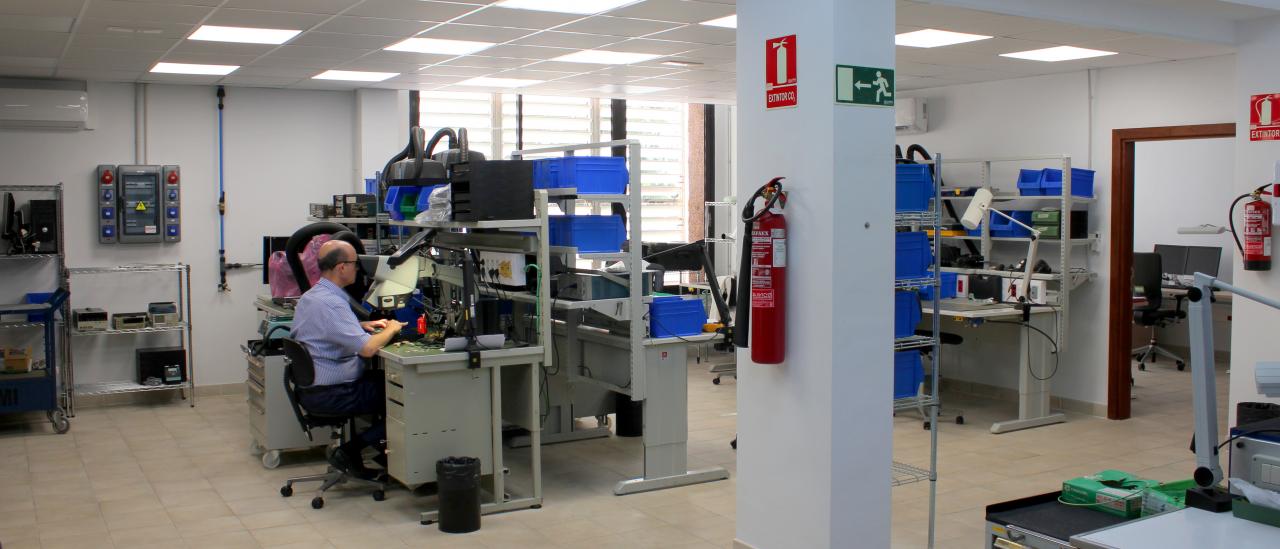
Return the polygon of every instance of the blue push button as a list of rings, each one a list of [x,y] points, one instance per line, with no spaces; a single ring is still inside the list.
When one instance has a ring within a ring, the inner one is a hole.
[[[178,234],[179,227],[176,225],[168,225],[167,228],[167,236],[176,237]]]
[[[103,207],[101,211],[103,219],[114,219],[114,207]]]
[[[171,219],[176,219],[178,216],[178,208],[171,207],[167,209],[167,217]]]
[[[114,226],[103,226],[102,229],[102,237],[114,237]]]
[[[105,201],[109,201],[113,199],[113,192],[110,190],[104,190],[102,194],[103,200]]]
[[[168,194],[168,199],[172,201],[173,200],[177,200],[178,194],[176,190],[170,190]]]

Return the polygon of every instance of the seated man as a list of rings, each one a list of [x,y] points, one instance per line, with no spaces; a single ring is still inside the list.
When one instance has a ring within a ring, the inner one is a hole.
[[[321,279],[300,298],[295,310],[292,337],[303,345],[311,355],[315,370],[314,384],[309,387],[299,387],[298,396],[301,406],[311,412],[338,415],[373,415],[375,420],[370,428],[353,436],[331,454],[329,461],[337,469],[364,476],[371,473],[364,466],[361,451],[370,445],[381,450],[385,436],[385,391],[383,373],[378,370],[365,370],[366,359],[372,357],[399,332],[404,324],[394,320],[359,322],[343,289],[355,281],[357,270],[357,254],[351,244],[337,240],[330,240],[322,245],[318,253]]]

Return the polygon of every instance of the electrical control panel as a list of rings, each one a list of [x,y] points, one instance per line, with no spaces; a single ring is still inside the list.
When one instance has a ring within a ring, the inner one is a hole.
[[[95,184],[98,206],[99,243],[141,243],[178,242],[181,238],[181,179],[179,166],[174,165],[99,165]]]

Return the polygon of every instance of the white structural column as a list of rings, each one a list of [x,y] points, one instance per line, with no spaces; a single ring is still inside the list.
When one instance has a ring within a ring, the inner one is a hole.
[[[1280,56],[1280,16],[1243,23],[1238,30],[1237,79],[1234,97],[1237,129],[1235,183],[1235,194],[1242,194],[1277,180],[1276,163],[1280,161],[1280,141],[1249,141],[1251,95],[1280,93],[1280,71],[1276,71],[1276,58]],[[1280,402],[1260,396],[1255,385],[1254,374],[1256,361],[1280,361],[1280,347],[1275,344],[1275,328],[1280,322],[1280,312],[1247,299],[1235,299],[1232,305],[1231,367],[1230,386],[1230,424],[1234,425],[1234,413],[1237,402]],[[1233,284],[1265,295],[1280,296],[1280,263],[1274,259],[1271,271],[1245,271],[1238,255],[1233,264]],[[1237,227],[1243,222],[1237,213]]]
[[[776,365],[751,364],[749,351],[739,351],[738,396],[737,546],[763,549],[842,547],[880,548],[889,546],[891,439],[894,164],[893,108],[835,104],[835,64],[889,68],[894,66],[894,3],[890,0],[739,0],[737,42],[739,168],[737,194],[740,203],[773,177],[786,177],[788,238],[786,362]],[[798,107],[766,110],[766,40],[795,34]]]
[[[387,160],[404,148],[408,138],[407,92],[382,89],[357,89],[354,95],[356,106],[355,126],[356,146],[354,162],[355,174],[355,188],[362,193],[365,178],[372,178],[375,172],[381,171]]]

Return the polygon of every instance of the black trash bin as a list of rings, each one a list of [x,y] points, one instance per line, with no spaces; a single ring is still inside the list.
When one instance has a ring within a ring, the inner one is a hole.
[[[477,458],[469,457],[448,457],[438,461],[436,465],[439,506],[438,526],[440,531],[448,533],[467,533],[480,529],[481,512],[480,489],[481,461]]]

